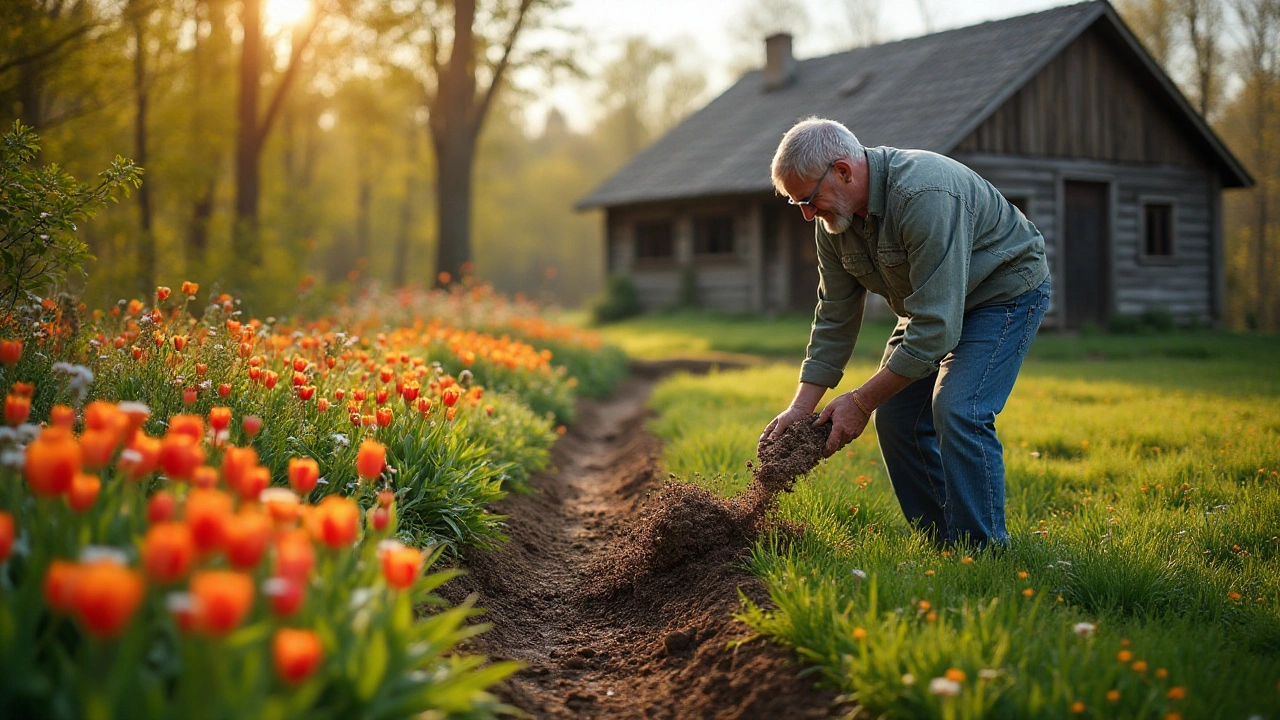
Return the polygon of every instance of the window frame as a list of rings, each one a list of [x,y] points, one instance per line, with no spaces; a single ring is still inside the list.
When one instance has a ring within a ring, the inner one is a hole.
[[[692,239],[692,256],[697,260],[726,260],[738,258],[738,249],[736,219],[735,215],[729,212],[694,215],[691,219]],[[728,250],[709,252],[699,250],[700,231],[704,228],[710,227],[718,221],[725,221],[728,228],[728,234],[727,238],[729,245]]]
[[[1167,265],[1176,264],[1180,258],[1178,238],[1178,204],[1175,197],[1162,195],[1140,195],[1137,201],[1137,224],[1138,231],[1136,240],[1138,263],[1146,265]],[[1149,254],[1147,243],[1147,209],[1151,206],[1168,206],[1168,254]]]

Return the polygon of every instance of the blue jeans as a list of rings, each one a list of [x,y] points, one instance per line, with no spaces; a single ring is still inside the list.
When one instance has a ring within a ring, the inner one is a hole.
[[[1046,282],[1010,301],[979,306],[965,313],[959,344],[942,360],[939,372],[916,381],[876,409],[875,424],[886,469],[907,520],[940,542],[951,543],[966,540],[979,546],[1008,544],[1005,516],[1005,490],[1002,448],[995,431],[995,419],[1004,407],[1025,356],[1048,307],[1051,282]],[[902,319],[891,335],[884,359],[900,344],[908,320]]]

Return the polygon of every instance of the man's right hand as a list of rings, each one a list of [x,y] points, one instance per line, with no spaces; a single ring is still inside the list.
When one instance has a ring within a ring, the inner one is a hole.
[[[796,422],[806,418],[810,415],[812,411],[806,411],[793,405],[789,407],[772,420],[766,427],[760,437],[758,444],[757,453],[761,451],[766,443],[771,442],[782,436],[786,429]]]

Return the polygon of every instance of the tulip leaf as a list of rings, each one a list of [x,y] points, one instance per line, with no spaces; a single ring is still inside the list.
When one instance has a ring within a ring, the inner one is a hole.
[[[388,662],[388,649],[385,633],[380,631],[373,634],[367,646],[357,678],[357,694],[363,701],[372,698],[382,681]]]

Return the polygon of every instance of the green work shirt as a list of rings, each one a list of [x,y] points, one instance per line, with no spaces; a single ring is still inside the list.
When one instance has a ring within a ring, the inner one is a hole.
[[[1049,275],[1043,237],[1033,224],[988,182],[962,163],[932,152],[878,147],[866,149],[869,171],[869,196],[866,218],[855,217],[847,231],[833,236],[815,222],[819,277],[818,300],[800,380],[832,388],[839,384],[861,328],[867,290],[883,296],[906,325],[901,343],[888,355],[887,365],[894,373],[916,379],[937,372],[944,357],[958,345],[965,312],[983,304],[1008,301],[1041,284]]]

